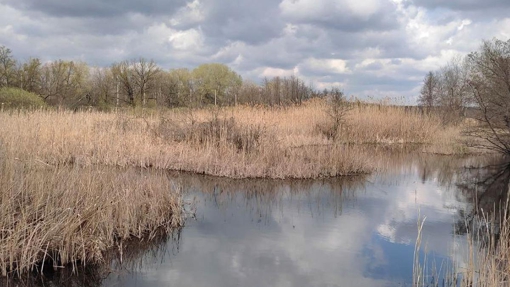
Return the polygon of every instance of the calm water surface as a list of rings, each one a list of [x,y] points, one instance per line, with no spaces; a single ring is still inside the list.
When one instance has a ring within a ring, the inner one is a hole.
[[[261,180],[239,181],[184,175],[171,177],[175,184],[183,187],[189,210],[195,216],[188,219],[185,226],[174,238],[130,259],[128,263],[114,264],[111,273],[102,281],[100,286],[408,286],[412,285],[413,259],[419,218],[425,218],[421,256],[427,255],[427,266],[446,264],[463,265],[462,235],[457,234],[455,226],[471,208],[470,200],[457,186],[461,169],[471,164],[475,159],[457,159],[445,157],[407,155],[394,159],[382,171],[368,177],[306,181],[275,181]]]

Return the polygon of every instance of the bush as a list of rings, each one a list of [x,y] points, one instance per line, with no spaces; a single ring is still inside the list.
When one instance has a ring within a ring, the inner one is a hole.
[[[218,145],[222,142],[231,143],[238,151],[253,152],[259,145],[259,141],[263,133],[263,128],[259,126],[241,126],[236,123],[234,118],[226,119],[216,118],[216,117],[209,121],[197,124],[191,134],[193,140],[198,140],[199,143],[211,143]]]
[[[193,123],[189,126],[183,125],[161,117],[159,124],[155,130],[158,136],[166,140],[173,140],[179,142],[185,141],[202,146],[211,144],[217,147],[222,144],[227,144],[232,146],[238,151],[248,152],[253,152],[259,147],[261,139],[265,132],[264,127],[257,125],[239,125],[234,118],[224,119],[216,115],[208,121],[197,123]]]
[[[2,103],[5,108],[37,108],[46,106],[44,100],[34,93],[28,92],[18,88],[0,88],[0,106]]]
[[[323,135],[329,140],[337,141],[342,129],[346,127],[345,117],[347,113],[351,108],[350,104],[345,98],[344,94],[337,88],[332,88],[330,92],[325,91],[324,93],[329,97],[327,103],[325,111],[328,117],[328,122],[323,123],[319,123],[315,128],[319,133]]]

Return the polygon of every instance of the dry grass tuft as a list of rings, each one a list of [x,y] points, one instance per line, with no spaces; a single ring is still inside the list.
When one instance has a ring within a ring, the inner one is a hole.
[[[239,126],[233,117],[227,118],[221,118],[216,114],[212,119],[204,122],[196,123],[189,125],[180,125],[167,119],[162,117],[157,127],[157,135],[162,137],[166,140],[180,142],[189,142],[197,146],[204,146],[211,145],[218,148],[222,145],[229,145],[241,152],[249,153],[254,151],[259,147],[261,138],[264,136],[264,127],[251,125],[247,126]]]
[[[131,169],[119,170],[96,166],[81,168],[76,166],[64,167],[52,167],[38,161],[30,161],[14,158],[8,149],[4,148],[0,151],[0,274],[4,276],[19,275],[35,269],[39,270],[48,265],[58,268],[72,264],[74,268],[78,264],[102,263],[105,252],[122,244],[125,240],[135,237],[151,238],[156,231],[170,232],[171,228],[180,226],[182,222],[180,196],[164,174],[141,170]]]
[[[505,205],[504,211],[499,218],[493,215],[489,217],[486,213],[480,223],[482,224],[477,232],[472,233],[469,239],[469,264],[464,270],[458,270],[462,275],[461,286],[479,286],[483,287],[510,286],[510,219],[508,219],[508,213],[509,202],[507,201]]]

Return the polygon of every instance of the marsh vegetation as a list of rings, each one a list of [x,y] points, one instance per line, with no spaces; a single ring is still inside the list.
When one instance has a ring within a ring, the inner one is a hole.
[[[313,178],[368,173],[377,169],[363,149],[368,145],[391,145],[422,144],[424,150],[435,149],[439,153],[464,153],[462,143],[457,142],[461,135],[460,127],[443,127],[437,118],[400,107],[379,105],[351,104],[352,108],[342,116],[342,124],[332,121],[328,112],[328,103],[322,100],[311,100],[299,106],[280,108],[241,106],[219,109],[152,111],[133,111],[113,113],[53,111],[7,112],[0,114],[0,120],[5,124],[0,127],[0,141],[19,160],[36,161],[52,166],[72,165],[83,166],[105,165],[115,167],[137,167],[187,171],[205,174],[238,178]]]
[[[83,168],[72,166],[54,167],[36,160],[21,159],[13,156],[6,146],[0,152],[0,182],[2,189],[0,200],[1,219],[0,226],[0,271],[2,276],[16,276],[32,271],[39,271],[50,266],[55,269],[64,268],[76,268],[82,265],[105,263],[104,256],[107,251],[122,247],[125,241],[134,238],[152,239],[158,232],[169,233],[172,229],[182,225],[181,200],[178,190],[169,183],[165,174],[131,168],[117,169],[94,166]]]

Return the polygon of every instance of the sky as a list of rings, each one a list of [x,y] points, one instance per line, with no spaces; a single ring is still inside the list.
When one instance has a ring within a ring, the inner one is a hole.
[[[16,59],[23,61],[33,57],[48,61],[59,59],[84,61],[93,66],[108,66],[115,62],[143,57],[154,60],[162,69],[192,68],[204,63],[216,62],[226,64],[243,77],[259,84],[264,77],[296,75],[319,90],[337,85],[347,94],[366,99],[391,98],[394,102],[415,103],[425,75],[428,71],[437,70],[455,56],[477,50],[483,40],[499,39],[507,41],[510,37],[510,1],[506,0],[259,0],[148,0],[143,1],[125,0],[0,0],[0,44],[11,49]]]

